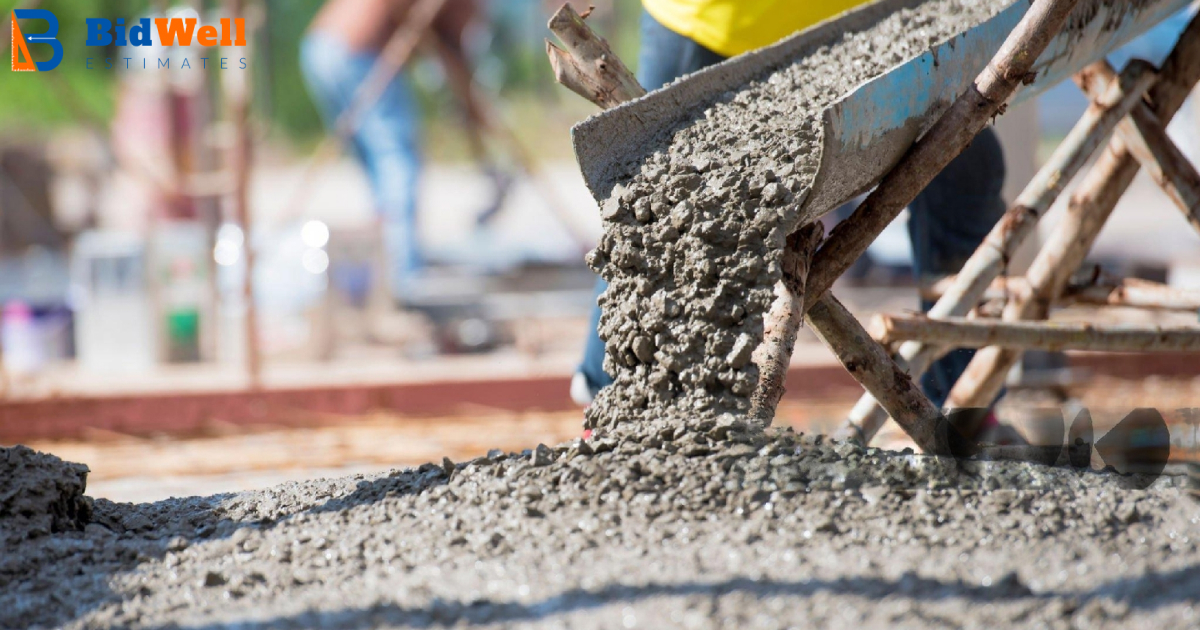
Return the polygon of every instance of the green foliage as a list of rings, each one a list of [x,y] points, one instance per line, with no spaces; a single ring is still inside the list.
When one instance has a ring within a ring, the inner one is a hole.
[[[320,118],[308,95],[299,65],[299,52],[300,44],[308,25],[322,4],[322,0],[267,0],[268,15],[255,64],[256,95],[255,100],[259,115],[269,120],[272,126],[293,139],[310,140],[322,133],[322,124]]]

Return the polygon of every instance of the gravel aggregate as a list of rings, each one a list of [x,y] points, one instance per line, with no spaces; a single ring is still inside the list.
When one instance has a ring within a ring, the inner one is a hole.
[[[621,441],[601,439],[507,454],[496,452],[464,463],[433,463],[384,475],[294,483],[259,492],[180,499],[139,505],[95,501],[94,516],[82,531],[34,532],[0,556],[0,628],[380,628],[492,626],[573,628],[666,627],[712,628],[1002,626],[1066,628],[1195,627],[1200,582],[1200,505],[1186,498],[1183,477],[1165,476],[1145,490],[1131,490],[1116,474],[1015,463],[962,461],[860,447],[776,429],[764,433],[735,423],[702,422],[686,430]]]

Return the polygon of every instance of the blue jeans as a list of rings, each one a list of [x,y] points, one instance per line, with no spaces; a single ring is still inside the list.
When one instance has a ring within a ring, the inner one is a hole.
[[[918,278],[935,278],[956,273],[1007,209],[1002,195],[1005,173],[1004,157],[997,137],[990,128],[985,128],[969,147],[937,176],[910,206],[909,231],[914,253],[914,272]],[[722,57],[664,27],[644,12],[641,26],[642,46],[639,62],[639,79],[647,89],[655,89],[681,76],[722,61]],[[942,406],[953,384],[966,368],[974,354],[974,350],[960,349],[952,352],[933,364],[922,380],[922,388],[935,404]],[[593,311],[581,369],[594,393],[613,380],[603,371],[604,343],[597,332],[600,312],[598,305]],[[596,291],[597,298],[607,284],[600,278]],[[926,310],[933,304],[923,303],[922,308]]]
[[[388,263],[389,284],[394,298],[403,299],[406,285],[422,267],[416,220],[416,203],[420,171],[419,142],[419,113],[406,78],[402,75],[392,81],[374,105],[364,112],[350,142],[350,149],[366,170],[382,225],[382,237]],[[334,35],[311,31],[301,43],[301,68],[310,93],[327,127],[332,129],[338,117],[349,107],[356,92],[378,60],[376,54],[353,51]]]

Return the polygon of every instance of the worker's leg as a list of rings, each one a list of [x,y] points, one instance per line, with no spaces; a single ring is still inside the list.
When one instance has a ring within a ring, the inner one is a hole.
[[[408,292],[406,288],[422,265],[417,232],[416,209],[417,188],[420,170],[418,112],[404,75],[394,79],[374,105],[363,113],[351,143],[369,178],[382,226],[381,231],[389,269],[391,291],[396,299],[403,299]],[[335,37],[318,33],[308,35],[303,42],[301,60],[306,81],[327,126],[332,127],[338,118],[350,105],[358,89],[376,63],[377,56],[352,52]]]
[[[356,143],[363,148],[382,224],[382,236],[389,266],[390,284],[394,298],[401,301],[411,295],[411,285],[423,265],[419,239],[416,204],[420,171],[419,146],[419,115],[409,87],[402,76],[389,86],[376,105],[367,111],[356,135]]]
[[[638,66],[638,79],[642,86],[650,91],[663,86],[678,78],[724,60],[721,56],[661,25],[648,14],[643,12],[641,24],[641,47]],[[613,381],[603,370],[605,347],[597,332],[601,309],[596,305],[593,309],[582,363],[572,385],[572,395],[580,402],[584,402]],[[598,279],[595,294],[597,298],[608,286],[602,279]]]
[[[1004,156],[996,133],[989,127],[979,134],[968,148],[939,174],[910,206],[909,231],[913,246],[914,270],[919,282],[927,283],[958,272],[1006,210],[1002,194],[1005,176]],[[974,350],[956,349],[933,364],[922,379],[922,388],[937,406],[942,406],[951,389],[974,355]],[[932,302],[922,301],[923,311],[932,308]]]

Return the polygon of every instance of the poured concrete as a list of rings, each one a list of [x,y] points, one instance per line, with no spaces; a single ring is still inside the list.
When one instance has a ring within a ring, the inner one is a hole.
[[[599,332],[607,344],[606,371],[616,379],[588,410],[587,425],[602,432],[648,423],[685,425],[713,417],[745,414],[760,371],[750,358],[763,339],[764,316],[773,301],[784,240],[801,219],[800,212],[820,164],[824,110],[855,87],[1009,6],[1009,0],[932,0],[869,23],[864,30],[844,33],[834,41],[727,94],[666,134],[646,157],[631,162],[600,207],[606,231],[588,263],[611,284],[600,300],[603,311]]]
[[[1192,627],[1198,622],[1200,505],[1185,498],[1181,478],[1162,478],[1147,490],[1128,490],[1115,475],[1021,464],[959,462],[829,443],[787,432],[760,434],[741,426],[712,423],[626,442],[604,441],[490,456],[459,464],[444,462],[384,475],[290,484],[266,491],[133,505],[97,500],[94,521],[84,530],[38,536],[0,553],[0,627],[133,628],[391,628],[469,626],[570,628],[999,627],[1101,628]]]

